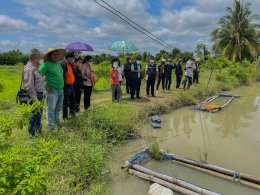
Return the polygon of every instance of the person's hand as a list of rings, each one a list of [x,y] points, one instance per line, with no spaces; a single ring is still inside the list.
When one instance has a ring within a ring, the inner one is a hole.
[[[45,88],[48,93],[52,93],[53,91],[53,89],[49,87],[47,87]]]

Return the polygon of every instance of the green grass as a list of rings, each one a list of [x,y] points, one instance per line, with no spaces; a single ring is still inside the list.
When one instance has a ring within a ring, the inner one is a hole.
[[[15,105],[15,98],[18,91],[19,91],[21,79],[21,74],[23,67],[21,66],[0,66],[0,82],[3,87],[2,92],[0,89],[0,110],[7,110],[11,108]]]

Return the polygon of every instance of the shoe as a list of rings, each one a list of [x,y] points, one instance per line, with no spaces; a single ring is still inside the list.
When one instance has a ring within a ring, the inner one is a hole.
[[[152,95],[152,97],[155,97],[155,95]]]
[[[131,100],[135,100],[135,98],[133,97],[131,97]]]
[[[136,97],[136,99],[142,99],[140,97]]]

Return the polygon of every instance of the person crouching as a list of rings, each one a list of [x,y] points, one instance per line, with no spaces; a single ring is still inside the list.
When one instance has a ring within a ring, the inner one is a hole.
[[[118,66],[118,61],[117,59],[113,59],[112,62],[112,67],[110,71],[110,81],[112,92],[112,101],[115,102],[119,102],[121,99],[122,95],[122,91],[120,86],[119,77],[119,73],[117,68]],[[117,94],[117,96],[115,99],[115,94]]]

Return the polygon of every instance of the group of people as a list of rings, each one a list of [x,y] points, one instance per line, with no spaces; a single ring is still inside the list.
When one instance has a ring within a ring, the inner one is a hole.
[[[90,106],[90,102],[93,86],[98,79],[92,67],[93,62],[92,57],[88,55],[83,58],[76,56],[74,52],[67,51],[63,49],[49,49],[45,55],[41,54],[39,50],[34,48],[29,51],[29,62],[25,65],[22,76],[24,88],[28,93],[31,99],[31,102],[42,101],[45,94],[47,108],[46,117],[46,121],[48,129],[52,130],[60,124],[59,115],[62,109],[62,116],[64,120],[74,116],[79,112],[82,92],[84,90],[84,107],[86,111]],[[157,65],[153,56],[151,56],[148,63],[143,71],[141,63],[141,58],[138,57],[133,60],[128,56],[127,61],[122,67],[118,58],[114,58],[111,63],[110,77],[110,81],[112,92],[112,102],[119,102],[122,97],[122,92],[121,85],[125,77],[126,93],[129,94],[132,100],[141,99],[140,92],[142,78],[146,79],[146,93],[147,97],[155,97],[155,83],[157,79],[157,91],[162,82],[162,90],[170,90],[172,81],[172,73],[175,69],[176,79],[176,88],[180,88],[183,72],[181,63],[172,64],[172,59],[162,59],[160,66]],[[198,65],[191,60],[186,63],[185,72],[185,78],[182,83],[185,90],[188,81],[188,89],[192,84],[192,77],[194,82],[198,82],[199,69]],[[38,132],[42,130],[41,119],[42,111],[38,109],[33,111],[28,130],[31,137],[35,137]]]
[[[70,116],[74,116],[79,111],[82,91],[84,91],[84,108],[87,109],[90,107],[90,99],[92,92],[93,85],[97,81],[97,77],[92,68],[92,56],[87,56],[83,59],[76,56],[74,52],[67,52],[63,49],[49,49],[45,55],[42,55],[39,50],[34,48],[29,51],[29,61],[24,68],[22,77],[24,89],[28,92],[32,102],[38,101],[42,101],[45,93],[46,97],[46,103],[47,107],[46,120],[48,129],[52,130],[60,124],[59,115],[62,109],[62,116],[65,121]],[[30,120],[29,133],[31,137],[35,137],[38,132],[40,132],[42,127],[41,122],[41,111],[35,110]],[[58,62],[62,60],[62,63]]]
[[[176,80],[176,89],[179,89],[182,81],[183,73],[182,62],[180,61],[172,65],[172,59],[168,58],[167,60],[163,58],[160,65],[157,65],[153,56],[151,56],[147,65],[144,71],[142,69],[141,62],[141,58],[137,57],[134,61],[128,56],[127,61],[122,67],[120,64],[120,60],[116,58],[112,60],[112,67],[110,71],[110,82],[112,90],[112,101],[119,102],[122,96],[122,92],[121,85],[124,77],[125,79],[126,89],[126,93],[130,94],[131,100],[140,99],[140,93],[141,81],[143,77],[146,81],[146,93],[147,97],[155,97],[155,84],[157,79],[156,91],[158,91],[161,83],[162,85],[163,92],[166,90],[171,91],[172,75],[173,70],[175,70]],[[186,85],[188,81],[188,90],[193,83],[198,83],[199,75],[199,67],[198,63],[194,62],[194,59],[190,59],[186,64],[185,69],[185,77],[182,83],[184,89],[186,89]]]

